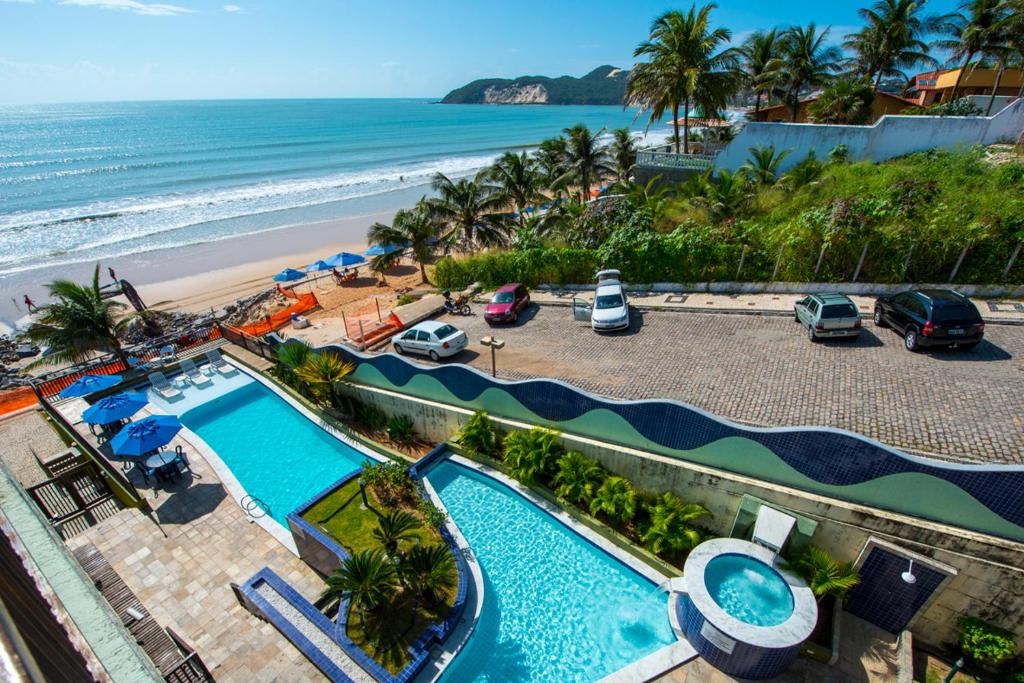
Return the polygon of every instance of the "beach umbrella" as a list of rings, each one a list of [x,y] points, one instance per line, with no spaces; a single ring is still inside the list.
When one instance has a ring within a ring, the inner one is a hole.
[[[335,267],[333,265],[323,260],[319,260],[307,266],[303,269],[307,272],[314,272],[327,270],[331,270]]]
[[[115,455],[133,457],[137,457],[156,450],[170,442],[182,427],[178,418],[168,415],[156,415],[126,425],[110,442]]]
[[[85,410],[82,415],[84,421],[91,424],[109,424],[131,416],[148,403],[148,397],[142,392],[125,392],[111,396],[102,399]]]
[[[120,383],[122,378],[120,374],[100,375],[84,374],[74,382],[59,393],[60,398],[70,398],[83,396],[112,387]]]
[[[335,267],[345,267],[365,262],[365,258],[359,255],[346,252],[340,252],[323,261]]]
[[[375,257],[380,255],[392,253],[403,250],[402,246],[391,244],[387,244],[383,245],[377,245],[363,252],[365,256]]]
[[[306,277],[306,273],[292,268],[286,268],[279,273],[272,277],[275,282],[289,282],[301,279]]]

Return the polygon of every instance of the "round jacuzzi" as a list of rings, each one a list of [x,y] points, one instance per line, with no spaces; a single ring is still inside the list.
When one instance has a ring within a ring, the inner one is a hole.
[[[779,675],[790,665],[817,622],[817,606],[813,593],[798,576],[774,566],[774,555],[770,550],[741,539],[722,538],[705,542],[691,552],[685,564],[683,582],[687,592],[677,600],[679,623],[687,638],[704,659],[726,673],[743,678],[762,679]]]

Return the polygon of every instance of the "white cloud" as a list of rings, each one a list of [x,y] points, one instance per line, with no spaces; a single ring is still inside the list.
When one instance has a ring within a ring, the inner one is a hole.
[[[18,3],[31,4],[35,2],[35,0],[0,0],[0,2],[7,2]]]
[[[125,10],[136,14],[150,16],[175,16],[183,14],[194,13],[194,9],[168,4],[139,2],[135,0],[62,0],[61,4],[88,7],[96,7],[104,9]]]
[[[235,13],[242,12],[243,8],[237,5],[232,4],[228,4],[223,6],[223,11],[230,13]]]

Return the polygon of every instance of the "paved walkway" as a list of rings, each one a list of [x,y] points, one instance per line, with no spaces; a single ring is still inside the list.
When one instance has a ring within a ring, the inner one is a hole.
[[[49,475],[41,468],[37,459],[43,461],[68,448],[40,411],[33,410],[0,420],[0,457],[21,485],[26,488],[40,483],[48,479]]]

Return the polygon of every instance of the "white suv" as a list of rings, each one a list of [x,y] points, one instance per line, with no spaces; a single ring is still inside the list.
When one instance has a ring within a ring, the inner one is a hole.
[[[629,303],[620,279],[621,275],[618,270],[604,270],[597,274],[598,282],[593,305],[589,305],[584,301],[577,299],[573,299],[573,315],[576,320],[589,320],[594,331],[611,331],[627,329],[630,323]]]

